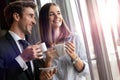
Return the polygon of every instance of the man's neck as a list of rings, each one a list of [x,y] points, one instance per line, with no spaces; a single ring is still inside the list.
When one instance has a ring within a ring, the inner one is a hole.
[[[18,26],[18,24],[14,22],[11,26],[10,31],[14,32],[14,33],[23,39],[25,38],[25,34],[22,32],[21,31]]]
[[[20,33],[17,31],[15,30],[11,30],[10,28],[10,31],[14,32],[14,33],[20,37],[20,38],[25,39],[25,35],[21,33]]]

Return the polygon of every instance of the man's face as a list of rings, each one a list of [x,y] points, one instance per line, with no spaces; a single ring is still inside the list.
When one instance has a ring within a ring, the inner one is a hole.
[[[22,33],[27,34],[31,34],[32,28],[35,23],[36,23],[35,18],[35,14],[33,9],[29,7],[28,7],[24,9],[22,16],[19,20],[18,25],[18,26]]]

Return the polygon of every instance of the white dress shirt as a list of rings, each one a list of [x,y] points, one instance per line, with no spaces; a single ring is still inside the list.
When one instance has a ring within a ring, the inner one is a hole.
[[[24,71],[29,68],[28,67],[27,65],[20,55],[18,55],[15,59],[19,64]],[[19,40],[21,39],[17,34],[11,31],[9,31],[9,32],[15,41],[21,53],[22,53],[22,49],[21,46],[18,41]]]

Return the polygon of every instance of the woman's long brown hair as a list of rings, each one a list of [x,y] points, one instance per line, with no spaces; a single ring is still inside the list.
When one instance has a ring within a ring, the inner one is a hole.
[[[64,41],[70,33],[70,31],[64,20],[62,22],[62,26],[61,24],[60,31],[61,31],[58,39],[57,40],[57,41],[53,38],[54,34],[55,34],[52,28],[49,24],[49,18],[48,20],[49,16],[48,13],[49,15],[49,10],[51,5],[58,6],[57,4],[53,3],[48,3],[44,5],[39,12],[39,25],[41,38],[41,42],[45,42],[47,46],[48,47],[49,47],[53,44],[54,44]]]

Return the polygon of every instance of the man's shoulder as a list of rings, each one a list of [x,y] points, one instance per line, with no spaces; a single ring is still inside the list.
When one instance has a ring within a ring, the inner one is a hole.
[[[7,43],[7,41],[9,41],[7,38],[7,34],[8,36],[7,32],[5,35],[0,37],[0,44]]]
[[[6,38],[7,37],[4,36],[0,37],[0,42],[3,41],[7,40],[6,39]]]

